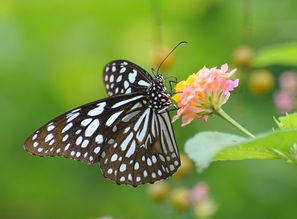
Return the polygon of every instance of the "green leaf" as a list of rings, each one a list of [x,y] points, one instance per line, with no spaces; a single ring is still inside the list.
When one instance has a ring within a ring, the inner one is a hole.
[[[278,126],[281,128],[297,128],[297,113],[293,113],[293,114],[288,115],[280,117],[279,116],[279,121],[277,121]]]
[[[198,169],[203,169],[207,167],[215,155],[225,148],[231,147],[242,142],[246,140],[247,139],[236,135],[229,134],[217,132],[201,132],[196,135],[187,141],[185,145],[185,151],[188,155],[197,165]]]
[[[297,42],[292,42],[294,43],[290,43],[275,45],[275,46],[263,49],[257,52],[256,56],[254,57],[253,64],[254,66],[259,67],[267,66],[275,64],[290,65],[297,65]]]
[[[289,130],[280,130],[268,133],[265,133],[260,135],[254,139],[248,139],[235,135],[216,132],[202,132],[196,135],[187,141],[185,146],[185,150],[188,155],[196,164],[198,170],[202,170],[207,167],[212,161],[254,159],[285,159],[288,161],[292,161],[296,159],[296,156],[292,154],[292,147],[297,141],[297,129],[293,129]]]

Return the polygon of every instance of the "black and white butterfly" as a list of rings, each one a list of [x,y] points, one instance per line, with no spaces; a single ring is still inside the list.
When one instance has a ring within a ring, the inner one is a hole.
[[[170,117],[167,108],[172,105],[169,94],[165,89],[163,76],[159,75],[153,77],[146,71],[137,65],[125,60],[116,60],[106,65],[104,69],[103,78],[109,97],[73,109],[57,117],[34,132],[25,142],[25,149],[33,155],[44,156],[61,156],[89,163],[99,163],[104,176],[120,184],[127,184],[135,186],[156,181],[167,178],[176,172],[180,165],[180,158]]]

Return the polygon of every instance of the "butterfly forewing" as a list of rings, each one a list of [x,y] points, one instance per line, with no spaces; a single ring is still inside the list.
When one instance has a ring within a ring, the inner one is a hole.
[[[126,95],[119,97],[112,97],[101,100],[78,107],[66,113],[59,116],[40,128],[27,139],[25,143],[25,149],[34,155],[43,156],[62,156],[90,163],[98,162],[103,152],[104,155],[105,145],[109,144],[108,140],[116,131],[113,127],[114,123],[121,119],[132,106],[144,99],[144,94],[135,93],[133,94]]]
[[[139,66],[126,60],[116,60],[109,63],[104,67],[103,74],[103,78],[107,92],[109,96],[121,94],[127,94],[137,92],[141,92],[146,91],[147,87],[150,85],[153,80],[152,76]]]

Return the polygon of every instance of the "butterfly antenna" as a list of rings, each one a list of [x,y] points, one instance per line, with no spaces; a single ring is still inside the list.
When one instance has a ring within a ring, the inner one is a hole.
[[[159,71],[159,70],[162,65],[166,60],[174,51],[177,47],[184,43],[189,43],[186,41],[182,41],[178,43],[169,53],[163,60],[160,64],[157,69],[157,75]]]
[[[151,68],[152,74],[153,72],[154,77],[156,77],[155,70],[154,68]]]

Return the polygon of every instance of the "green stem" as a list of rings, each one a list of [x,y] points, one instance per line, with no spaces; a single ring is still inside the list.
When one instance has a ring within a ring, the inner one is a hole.
[[[216,110],[215,113],[225,120],[230,123],[241,131],[241,132],[250,137],[255,138],[255,136],[248,131],[239,124],[234,120],[226,113],[220,108]]]

